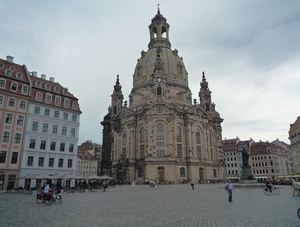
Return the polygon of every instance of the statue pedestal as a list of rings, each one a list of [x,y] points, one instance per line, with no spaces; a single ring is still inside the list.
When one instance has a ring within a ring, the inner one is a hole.
[[[242,174],[240,178],[240,180],[237,185],[235,185],[233,186],[240,187],[262,187],[266,186],[263,184],[259,184],[255,179],[253,175],[251,170],[251,166],[249,165],[247,166],[242,166]]]

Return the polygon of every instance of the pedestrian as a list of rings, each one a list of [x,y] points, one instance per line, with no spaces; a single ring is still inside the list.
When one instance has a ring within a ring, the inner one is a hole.
[[[194,191],[194,182],[192,178],[191,182],[191,186]]]
[[[298,195],[299,197],[298,183],[298,181],[297,183],[294,179],[292,182],[293,196],[294,198],[295,196],[295,192],[297,197]]]
[[[230,179],[229,179],[226,184],[225,187],[225,188],[228,192],[229,198],[228,196],[228,200],[229,202],[233,202],[232,199],[232,192],[234,189]]]

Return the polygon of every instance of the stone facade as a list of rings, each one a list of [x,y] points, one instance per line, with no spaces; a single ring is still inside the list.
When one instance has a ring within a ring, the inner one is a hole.
[[[192,94],[188,85],[188,74],[183,62],[183,58],[179,56],[177,50],[172,50],[169,38],[169,25],[159,11],[149,26],[150,40],[147,52],[142,51],[133,75],[133,87],[129,96],[129,104],[124,100],[118,75],[111,99],[111,106],[108,113],[101,124],[103,125],[103,146],[101,170],[116,178],[125,182],[135,181],[139,184],[151,179],[164,183],[179,183],[188,181],[192,179],[196,182],[219,182],[224,180],[225,166],[223,157],[222,136],[221,124],[223,120],[215,109],[208,83],[203,71],[199,94],[199,104],[196,99],[192,100]]]

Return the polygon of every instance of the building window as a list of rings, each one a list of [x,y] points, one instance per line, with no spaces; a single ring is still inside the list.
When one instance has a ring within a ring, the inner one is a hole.
[[[18,152],[12,152],[11,163],[12,164],[17,164],[18,156]]]
[[[61,99],[57,97],[56,96],[55,103],[56,105],[60,105],[61,103]]]
[[[69,152],[73,152],[74,150],[74,144],[69,144]]]
[[[43,123],[43,131],[44,133],[48,133],[48,124],[47,123]]]
[[[68,120],[68,113],[64,112],[63,118],[64,120]]]
[[[18,143],[19,144],[21,140],[21,134],[19,133],[15,133],[14,143]]]
[[[145,145],[143,144],[144,145],[140,145],[140,157],[142,160],[145,156]]]
[[[162,95],[162,91],[161,87],[157,87],[157,95]]]
[[[181,144],[177,144],[177,156],[178,158],[182,158],[182,145]]]
[[[67,166],[68,168],[72,168],[72,162],[73,160],[72,159],[68,159],[68,163]]]
[[[72,116],[72,121],[75,121],[76,123],[77,117],[74,113]]]
[[[5,71],[5,75],[7,76],[11,76],[12,71],[7,69]]]
[[[196,131],[196,142],[197,144],[201,144],[200,134],[200,130],[198,128]]]
[[[141,127],[140,132],[140,143],[144,143],[145,141],[145,131],[144,127]]]
[[[59,111],[55,111],[54,113],[54,117],[57,118],[59,118]]]
[[[48,103],[51,103],[51,99],[52,99],[51,95],[46,95],[46,100],[44,100]]]
[[[11,85],[11,89],[12,91],[16,91],[17,89],[17,84],[16,83],[12,83]]]
[[[45,86],[47,90],[50,90],[51,86],[48,84],[45,85]]]
[[[27,166],[33,166],[33,162],[34,158],[33,156],[28,156],[27,162]]]
[[[156,139],[159,140],[164,140],[164,128],[163,124],[159,123],[158,125],[157,123],[156,130],[156,134],[157,132]]]
[[[124,158],[125,160],[126,156],[126,147],[122,147],[122,158]]]
[[[125,146],[126,144],[126,139],[127,137],[125,129],[122,134],[122,146]]]
[[[62,127],[62,135],[64,135],[64,137],[67,133],[67,127]]]
[[[26,107],[26,102],[24,101],[20,101],[19,108],[21,109],[25,109]]]
[[[52,134],[57,134],[58,126],[57,125],[53,125]]]
[[[182,167],[180,169],[180,177],[185,177],[185,169],[186,168]]]
[[[36,85],[39,89],[41,87],[41,83],[42,82],[38,81],[37,80]]]
[[[2,142],[9,142],[10,132],[5,132],[4,130],[3,135]]]
[[[199,159],[203,159],[202,158],[201,146],[197,146],[197,156]]]
[[[143,177],[143,170],[144,169],[140,168],[138,170],[138,177],[141,178]]]
[[[55,85],[54,90],[57,94],[59,92],[59,88],[56,86]]]
[[[213,177],[217,177],[217,173],[216,169],[213,169]]]
[[[41,101],[42,99],[42,94],[38,93],[36,93],[36,100]]]
[[[48,168],[49,167],[54,167],[54,158],[49,158]]]
[[[38,165],[39,167],[43,167],[44,165],[44,157],[39,157]]]
[[[13,107],[15,106],[15,99],[11,98],[9,98],[8,106]]]
[[[41,140],[40,146],[40,150],[45,150],[46,148],[46,140]]]
[[[60,151],[63,151],[61,152],[65,151],[65,143],[60,143]]]
[[[28,87],[26,86],[22,86],[22,92],[23,94],[27,94],[28,92]]]
[[[38,122],[34,121],[33,120],[32,127],[32,131],[37,131],[38,129]]]
[[[4,103],[3,102],[3,96],[0,96],[0,104]]]
[[[5,88],[5,80],[0,80],[0,88]]]
[[[64,107],[67,107],[68,109],[70,101],[69,100],[65,100],[64,103]]]
[[[75,110],[77,110],[77,108],[78,104],[75,102],[73,102],[73,107],[71,107]]]
[[[61,167],[62,169],[63,165],[63,159],[61,157],[59,160],[58,167]]]
[[[6,157],[7,151],[5,151],[1,150],[0,153],[0,163],[5,163],[6,161]]]
[[[176,135],[177,133],[176,137],[177,135],[177,142],[182,142],[181,128],[180,126],[177,126]]]
[[[30,141],[29,148],[34,149],[35,149],[36,139],[30,139]]]
[[[40,114],[40,107],[36,106],[35,105],[34,113],[36,114]]]
[[[157,150],[157,157],[164,157],[164,142],[157,142],[157,148],[156,146]]]
[[[70,135],[71,137],[75,137],[75,128],[71,128],[71,134]]]
[[[18,115],[17,121],[17,125],[21,125],[22,126],[23,125],[24,117],[25,116]]]
[[[55,141],[51,141],[50,148],[51,151],[55,151],[56,147],[56,142]]]
[[[50,109],[46,108],[45,109],[44,115],[46,116],[50,116]]]
[[[9,124],[13,123],[12,122],[13,115],[9,113],[8,114],[7,112],[6,117],[5,123]]]

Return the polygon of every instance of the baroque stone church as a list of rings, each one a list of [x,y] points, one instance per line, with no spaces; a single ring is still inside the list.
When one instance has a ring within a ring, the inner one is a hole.
[[[133,87],[129,96],[129,104],[124,99],[119,77],[118,75],[111,98],[111,104],[106,115],[101,123],[103,127],[102,159],[100,168],[102,174],[106,174],[126,183],[134,181],[139,184],[151,179],[162,183],[182,183],[193,179],[197,183],[222,182],[225,177],[225,168],[222,143],[222,129],[221,124],[223,120],[215,109],[208,83],[203,71],[198,99],[192,100],[192,94],[188,84],[188,73],[183,62],[183,58],[179,56],[176,49],[172,50],[169,38],[169,25],[159,10],[149,25],[150,39],[148,46],[148,51],[142,51],[133,74]]]

